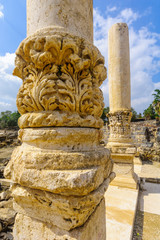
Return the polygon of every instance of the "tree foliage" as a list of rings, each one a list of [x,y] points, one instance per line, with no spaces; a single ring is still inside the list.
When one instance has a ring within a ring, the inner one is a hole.
[[[140,113],[138,115],[134,108],[131,108],[132,116],[131,121],[133,122],[139,120],[143,120],[145,118],[147,120],[155,119],[155,118],[159,120],[160,120],[160,89],[155,89],[153,94],[151,94],[155,97],[154,98],[153,102],[150,104],[148,108],[144,110],[143,115]],[[103,113],[101,117],[102,118],[104,122],[108,122],[108,117],[107,119],[106,115],[109,111],[109,107],[105,108],[104,107]]]
[[[137,115],[138,119],[142,119],[143,117],[141,113],[140,113]]]
[[[154,96],[154,100],[153,100],[152,104],[150,104],[148,108],[144,110],[144,114],[143,112],[145,119],[147,119],[148,120],[157,118],[160,119],[160,91],[159,89],[155,89],[154,92],[156,93],[151,94]]]
[[[137,119],[138,115],[134,108],[131,108],[132,116],[131,121],[135,121]]]
[[[107,107],[103,109],[103,112],[101,118],[104,122],[104,123],[108,122],[108,119],[106,115],[107,115],[108,112],[109,114],[109,107]]]
[[[5,128],[16,127],[18,126],[18,119],[20,116],[19,112],[17,111],[18,112],[13,112],[13,113],[10,111],[4,111],[6,112],[1,112],[0,117],[0,127],[1,129]]]
[[[148,108],[144,110],[143,114],[145,119],[148,120],[155,119],[155,112],[154,108],[152,104],[150,104]]]
[[[157,117],[160,119],[160,89],[155,89],[155,93],[151,95],[155,96],[154,97],[153,103],[152,104],[155,110],[156,116]]]

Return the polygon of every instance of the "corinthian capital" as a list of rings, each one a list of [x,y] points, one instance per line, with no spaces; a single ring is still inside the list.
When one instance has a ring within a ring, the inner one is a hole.
[[[36,34],[29,37],[22,42],[16,52],[16,66],[13,74],[23,79],[23,83],[17,95],[17,107],[22,116],[19,121],[20,128],[28,127],[53,126],[78,126],[101,127],[103,122],[99,119],[102,113],[104,105],[102,92],[99,88],[106,77],[106,69],[104,65],[104,59],[97,48],[82,38],[65,33],[51,32],[49,33],[40,31]],[[55,121],[56,117],[60,119],[60,122]],[[36,126],[33,119],[36,119]],[[73,123],[70,122],[74,119]]]

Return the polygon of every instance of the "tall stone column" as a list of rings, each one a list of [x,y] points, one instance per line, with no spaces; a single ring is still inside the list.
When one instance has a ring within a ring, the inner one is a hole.
[[[21,116],[19,120],[19,138],[23,144],[14,150],[11,160],[5,171],[5,177],[11,179],[14,183],[11,190],[14,198],[14,207],[17,213],[14,229],[14,240],[33,240],[37,239],[58,240],[62,239],[71,240],[89,240],[106,239],[105,228],[105,213],[104,194],[110,182],[114,176],[112,172],[112,163],[109,150],[102,147],[100,143],[102,136],[101,128],[104,124],[100,118],[104,106],[102,93],[99,88],[106,77],[106,70],[104,66],[104,59],[98,50],[93,44],[93,12],[92,0],[27,0],[27,37],[20,45],[16,52],[16,57],[14,74],[22,79],[23,83],[19,90],[17,97],[17,106]]]
[[[131,138],[130,126],[131,118],[131,101],[130,78],[130,65],[129,42],[129,36],[127,24],[123,23],[118,23],[113,25],[109,31],[109,36],[108,40],[109,44],[109,59],[108,57],[109,65],[109,97],[110,111],[108,115],[109,119],[109,123],[110,133],[109,140],[107,146],[112,152],[112,158],[114,161],[114,170],[117,176],[111,184],[121,186],[127,187],[136,188],[136,177],[134,173],[133,164],[133,159],[136,152],[136,148],[134,147],[133,142]]]

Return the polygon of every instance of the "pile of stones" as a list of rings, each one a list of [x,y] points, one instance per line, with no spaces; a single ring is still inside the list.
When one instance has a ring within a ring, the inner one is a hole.
[[[13,198],[12,198],[10,190],[9,191],[10,186],[10,182],[3,178],[0,178],[0,239],[5,240],[11,240],[13,239],[12,235],[13,227],[14,222],[16,213],[15,212],[13,209]],[[4,166],[5,166],[7,161],[4,161]],[[2,171],[2,167],[1,165],[1,169]]]
[[[16,146],[20,144],[20,142],[17,137],[18,135],[18,130],[16,129],[14,130],[0,130],[0,148],[1,148],[5,147],[9,145],[10,146]]]
[[[12,240],[13,238],[12,234],[14,221],[15,220],[15,216],[16,214],[14,210],[13,209],[13,200],[11,194],[9,190],[9,186],[6,185],[9,185],[5,183],[5,179],[4,182],[1,179],[0,182],[0,202],[0,239],[5,240]]]
[[[8,180],[4,179],[4,175],[3,175],[5,167],[8,164],[10,156],[7,157],[9,158],[0,158],[0,239],[3,240],[12,240],[13,238],[12,234],[15,217],[16,214],[14,210],[13,209],[13,199],[11,195],[10,188],[10,183]],[[4,148],[7,152],[7,146],[14,146],[19,145],[19,141],[16,140],[17,136],[17,131],[1,131],[0,138],[0,148],[4,147]]]

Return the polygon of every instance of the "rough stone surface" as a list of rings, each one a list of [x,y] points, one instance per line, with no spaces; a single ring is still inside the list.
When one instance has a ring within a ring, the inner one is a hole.
[[[116,174],[116,178],[111,182],[111,185],[124,187],[126,188],[137,189],[138,176],[135,174],[134,170],[133,155],[130,155],[130,156],[126,154],[127,155],[123,154],[122,155],[116,154],[118,155],[113,154],[112,157],[113,161],[114,159],[115,161],[114,165],[113,170]]]
[[[7,147],[8,145],[11,146],[15,146],[20,145],[20,141],[17,139],[18,133],[18,129],[12,130],[4,129],[6,130],[0,130],[0,148]],[[0,177],[1,175],[1,167],[0,169]]]
[[[159,124],[157,124],[156,120],[147,120],[149,121],[140,122],[136,122],[131,124],[132,137],[137,147],[137,150],[142,161],[147,161],[145,160],[151,161],[155,161],[160,162],[160,128]]]
[[[4,179],[0,179],[0,184],[1,183],[0,187],[0,191],[2,191],[0,194],[0,239],[5,240],[12,240],[13,238],[11,232],[12,232],[12,228],[14,223],[16,213],[14,209],[13,211],[13,198],[11,197],[11,193],[8,188],[10,187],[7,185],[2,181]]]
[[[50,224],[48,224],[20,214],[17,215],[14,230],[14,239],[19,240],[26,240],[26,236],[28,236],[28,239],[33,240],[44,239],[51,240],[55,239],[56,240],[92,240],[106,240],[106,227],[105,222],[106,224],[105,215],[105,202],[103,199],[100,204],[97,207],[86,223],[81,227],[68,232],[68,231],[60,229]]]
[[[137,152],[136,154],[138,158],[139,156],[144,165],[143,167],[145,167],[146,161],[150,162],[151,165],[153,161],[154,162],[160,162],[160,149],[159,134],[160,136],[159,124],[157,124],[156,120],[147,120],[149,121],[145,121],[131,122],[131,136],[133,140],[134,144],[137,148]],[[106,145],[107,145],[110,132],[109,126],[107,124],[103,129],[103,138],[102,142]],[[152,176],[152,174],[148,173],[150,177]],[[157,176],[158,178],[158,174],[157,172]]]
[[[145,121],[131,122],[131,136],[133,140],[134,144],[137,148],[137,154],[135,155],[138,155],[142,161],[148,161],[153,162],[151,161],[160,162],[160,143],[159,139],[160,133],[159,125],[157,124],[156,120],[147,120],[149,121]],[[103,141],[102,139],[103,144],[107,145],[110,132],[109,126],[107,124],[106,127],[103,128]]]
[[[9,224],[13,224],[14,222],[14,220],[16,213],[13,209],[7,208],[0,208],[0,220],[4,222],[7,222]]]
[[[20,118],[19,123],[20,128],[32,127],[57,126],[97,127],[101,127],[102,120],[100,118],[104,105],[102,92],[99,87],[106,78],[106,69],[104,66],[104,59],[96,47],[82,39],[68,34],[52,31],[54,32],[41,32],[34,36],[31,36],[25,39],[20,45],[16,52],[16,66],[14,72],[15,75],[23,79],[23,83],[17,95],[17,105],[18,111],[24,115]],[[56,114],[57,114],[57,118],[55,119]],[[36,113],[36,115],[31,116]]]
[[[82,196],[88,194],[102,184],[105,178],[107,178],[112,170],[113,164],[110,158],[110,154],[108,150],[101,147],[100,145],[101,133],[99,129],[75,128],[70,129],[66,128],[52,128],[46,129],[42,128],[40,129],[29,129],[21,130],[19,134],[23,142],[21,146],[14,150],[11,160],[5,170],[5,177],[24,186],[30,187],[35,189],[39,189],[63,195],[73,195]],[[19,166],[21,166],[21,171],[19,171]]]
[[[104,224],[100,226],[103,212],[98,207],[110,182],[115,176],[111,174],[113,166],[109,151],[100,145],[102,137],[101,131],[102,123],[101,115],[104,107],[102,91],[100,87],[106,77],[106,70],[103,57],[92,41],[93,31],[93,20],[92,16],[93,6],[92,0],[60,0],[46,0],[37,2],[36,0],[27,0],[27,25],[28,37],[20,45],[16,52],[15,68],[13,74],[21,78],[23,82],[17,96],[17,108],[21,115],[19,122],[19,138],[23,144],[14,150],[11,159],[4,172],[5,177],[15,183],[11,189],[14,200],[14,208],[18,213],[14,231],[14,239],[63,239],[58,234],[65,231],[69,237],[72,229],[77,232],[69,239],[92,239],[105,238]],[[93,213],[97,216],[97,223]],[[53,225],[48,227],[48,223]]]
[[[12,192],[14,199],[14,208],[20,213],[25,214],[29,216],[45,222],[51,223],[56,226],[63,229],[70,230],[78,226],[81,226],[88,218],[102,199],[107,188],[108,188],[109,182],[113,179],[114,175],[112,174],[98,189],[87,195],[82,197],[70,196],[62,196],[60,195],[38,190],[33,190],[29,188],[19,187],[21,186],[16,186],[12,188]],[[42,207],[43,204],[43,209]]]
[[[108,115],[109,119],[109,129],[110,127],[109,141],[107,146],[110,148],[112,148],[112,151],[116,152],[119,148],[121,149],[125,149],[124,151],[126,152],[126,148],[128,148],[129,151],[129,146],[132,150],[133,146],[133,142],[131,136],[130,121],[131,123],[131,111],[129,110],[126,110],[122,111],[117,111],[113,113],[111,111]]]

